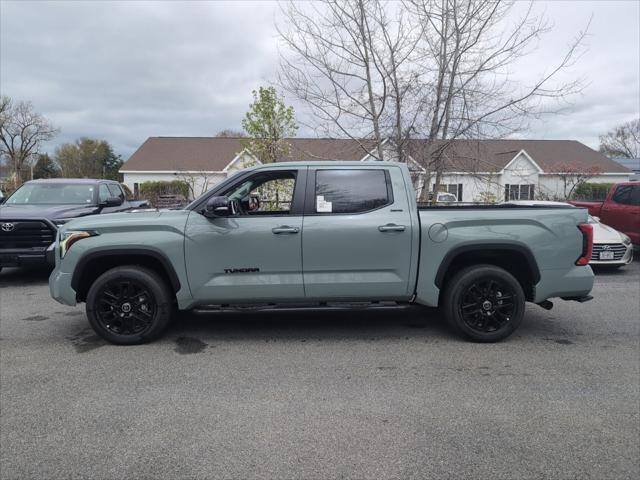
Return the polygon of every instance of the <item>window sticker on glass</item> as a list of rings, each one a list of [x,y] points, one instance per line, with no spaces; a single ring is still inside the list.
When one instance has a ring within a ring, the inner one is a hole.
[[[321,213],[331,213],[332,211],[332,202],[326,201],[323,195],[318,195],[316,198],[316,212]]]

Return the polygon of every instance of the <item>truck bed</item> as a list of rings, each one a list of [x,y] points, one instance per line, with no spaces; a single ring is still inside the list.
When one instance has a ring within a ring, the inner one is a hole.
[[[420,261],[416,291],[419,302],[434,306],[438,304],[439,291],[432,288],[433,282],[439,289],[449,264],[447,258],[455,257],[473,244],[475,253],[478,245],[482,245],[488,255],[505,258],[504,252],[510,251],[531,257],[531,263],[536,265],[541,278],[545,276],[544,288],[537,288],[534,284],[530,293],[530,302],[548,298],[548,293],[553,292],[560,297],[563,293],[562,279],[555,278],[553,271],[558,272],[558,277],[572,273],[575,269],[575,261],[580,257],[582,250],[582,234],[576,225],[587,222],[587,213],[585,209],[571,206],[541,205],[532,206],[496,205],[469,205],[420,207],[418,211],[420,226],[420,252],[428,252],[428,261]],[[565,282],[572,288],[576,288],[575,282]]]

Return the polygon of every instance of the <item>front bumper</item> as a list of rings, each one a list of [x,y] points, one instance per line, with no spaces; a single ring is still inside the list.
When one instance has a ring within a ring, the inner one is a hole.
[[[76,299],[76,291],[71,287],[72,273],[61,272],[57,267],[49,277],[49,285],[51,296],[60,303],[71,306],[75,306],[77,302]]]
[[[12,267],[35,266],[53,266],[55,262],[53,249],[55,244],[53,244],[46,250],[4,249],[0,251],[0,267]]]

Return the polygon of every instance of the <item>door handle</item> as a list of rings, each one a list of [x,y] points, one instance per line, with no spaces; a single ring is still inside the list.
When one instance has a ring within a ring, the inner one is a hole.
[[[398,232],[405,231],[406,227],[403,225],[398,225],[390,223],[390,224],[383,225],[378,227],[379,232]]]
[[[296,227],[292,227],[285,225],[277,227],[276,227],[271,230],[275,234],[295,234],[299,233],[300,228]]]

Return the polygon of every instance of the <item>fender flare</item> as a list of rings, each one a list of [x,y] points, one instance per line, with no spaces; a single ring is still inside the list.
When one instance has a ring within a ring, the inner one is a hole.
[[[472,252],[480,252],[501,250],[519,253],[524,257],[532,275],[533,285],[537,284],[541,280],[540,271],[535,258],[529,247],[524,245],[508,243],[482,243],[480,244],[468,244],[455,247],[447,252],[442,261],[437,271],[434,284],[440,289],[442,289],[444,278],[452,262],[461,254]]]
[[[79,283],[88,264],[97,259],[107,257],[138,257],[142,256],[151,257],[160,262],[167,274],[174,292],[178,292],[181,287],[180,281],[173,266],[164,253],[152,247],[144,248],[112,248],[101,250],[90,251],[84,254],[78,261],[74,269],[71,282],[71,286],[76,292],[78,291]]]

